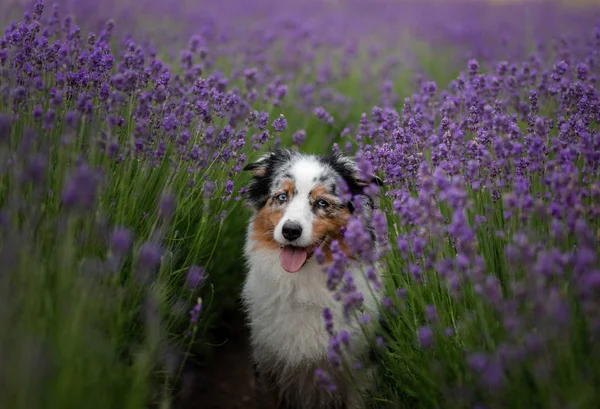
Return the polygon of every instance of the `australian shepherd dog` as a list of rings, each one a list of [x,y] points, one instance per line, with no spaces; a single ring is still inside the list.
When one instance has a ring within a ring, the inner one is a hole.
[[[353,195],[363,195],[368,208],[372,211],[374,200],[363,193],[363,188],[377,179],[363,181],[353,160],[340,154],[321,156],[309,155],[290,150],[277,149],[264,155],[256,162],[248,164],[245,169],[253,174],[247,190],[247,201],[253,211],[248,227],[244,252],[248,268],[248,274],[243,288],[242,297],[250,328],[252,357],[255,370],[258,408],[314,409],[323,408],[357,408],[364,407],[354,381],[350,383],[339,368],[333,367],[328,359],[329,334],[326,330],[323,312],[326,307],[331,311],[335,330],[347,330],[352,339],[348,354],[358,361],[368,350],[363,324],[357,318],[345,319],[341,302],[336,301],[326,285],[327,279],[324,269],[333,260],[331,244],[336,239],[351,262],[349,267],[356,289],[364,296],[363,313],[373,317],[377,316],[380,295],[370,285],[364,274],[364,269],[348,250],[344,242],[343,227],[356,209],[352,202],[344,202],[341,198],[338,180],[343,179]],[[315,373],[318,368],[324,369],[338,386],[334,392],[321,386]],[[319,264],[313,254],[319,246],[325,263]]]

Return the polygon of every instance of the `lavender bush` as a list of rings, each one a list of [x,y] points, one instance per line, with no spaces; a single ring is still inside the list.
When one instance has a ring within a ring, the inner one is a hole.
[[[245,129],[235,127],[235,122],[247,118],[243,96],[227,90],[216,77],[196,78],[192,67],[182,74],[174,73],[151,51],[129,39],[118,41],[113,38],[114,22],[109,20],[102,32],[83,34],[71,16],[62,17],[58,6],[48,12],[40,1],[20,23],[9,24],[0,43],[1,98],[0,102],[1,186],[1,262],[4,267],[0,282],[2,294],[0,353],[4,366],[0,386],[3,407],[143,407],[152,402],[169,403],[174,382],[180,376],[183,352],[203,333],[205,325],[201,307],[212,300],[211,290],[199,293],[207,275],[201,265],[211,265],[226,213],[237,205],[239,191],[233,187],[246,157],[240,150],[245,144]]]
[[[240,253],[247,213],[242,204],[246,176],[239,173],[244,164],[268,147],[288,144],[313,153],[337,149],[357,155],[360,172],[382,176],[385,187],[369,186],[381,207],[370,218],[358,212],[344,233],[349,248],[367,262],[384,265],[384,279],[378,283],[372,268],[364,272],[388,293],[381,308],[386,329],[372,336],[380,367],[371,396],[373,407],[551,407],[596,408],[600,399],[595,385],[600,384],[598,345],[600,266],[598,255],[599,214],[600,108],[597,83],[600,34],[597,8],[569,9],[554,3],[494,5],[467,2],[325,1],[143,1],[131,2],[7,2],[0,6],[4,33],[0,40],[0,314],[0,406],[14,408],[51,407],[173,407],[183,364],[190,354],[205,359],[213,327],[225,309],[234,308],[244,271]],[[350,315],[360,309],[361,296],[344,273],[346,259],[341,252],[326,273],[330,287]],[[328,324],[326,310],[324,324],[332,337],[330,357],[337,362],[348,339]],[[350,376],[360,371],[361,363],[347,363]],[[321,370],[324,387],[335,388]],[[380,242],[375,248],[369,229]]]
[[[600,103],[597,85],[600,27],[594,27],[585,36],[557,41],[552,48],[537,48],[525,60],[480,63],[472,58],[458,78],[439,91],[435,81],[422,80],[418,91],[405,100],[400,111],[383,103],[361,118],[359,130],[351,142],[356,144],[360,170],[367,176],[380,169],[387,186],[379,211],[367,221],[362,214],[351,219],[344,237],[351,251],[367,263],[385,262],[387,296],[382,303],[384,327],[373,343],[382,362],[373,397],[373,407],[432,407],[463,408],[568,407],[591,408],[598,406],[600,319],[599,201],[600,197]],[[325,270],[336,295],[350,310],[360,313],[360,294],[356,294],[350,276],[344,275],[345,256],[338,254],[339,265]],[[324,317],[331,334],[330,355],[333,363],[339,362],[347,334],[331,331],[326,311]],[[379,252],[366,231],[372,230],[382,245]],[[324,387],[334,388],[323,375]]]

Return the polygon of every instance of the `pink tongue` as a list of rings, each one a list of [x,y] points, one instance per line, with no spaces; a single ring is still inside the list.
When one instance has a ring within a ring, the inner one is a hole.
[[[280,262],[282,266],[286,271],[290,273],[294,273],[298,271],[305,263],[307,258],[307,254],[306,250],[289,246],[285,246],[281,251],[280,256]]]

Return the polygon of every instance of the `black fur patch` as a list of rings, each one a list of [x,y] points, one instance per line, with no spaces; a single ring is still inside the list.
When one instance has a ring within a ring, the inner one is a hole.
[[[262,170],[261,174],[253,176],[247,191],[247,201],[253,208],[258,209],[264,206],[268,199],[270,194],[270,188],[274,178],[285,165],[297,154],[289,150],[283,149],[273,149],[265,158],[253,163],[248,164],[244,168],[245,171],[249,171]]]
[[[250,171],[262,170],[254,175],[248,187],[247,196],[247,200],[250,205],[257,210],[264,206],[269,197],[271,185],[274,179],[290,161],[300,154],[289,149],[276,148],[269,152],[265,157],[258,161],[245,166],[243,170]],[[324,156],[319,156],[318,159],[322,164],[327,165],[340,177],[346,182],[353,196],[363,196],[363,189],[367,181],[362,181],[357,179],[356,168],[353,163],[338,153],[331,153]],[[367,206],[373,208],[373,200],[369,197],[365,196]],[[368,183],[382,184],[380,179],[375,176]],[[345,204],[352,214],[355,209],[352,203]],[[329,180],[330,176],[324,175],[318,180],[324,182]],[[337,187],[333,185],[332,194],[337,194]]]
[[[363,191],[366,181],[362,181],[357,178],[356,168],[353,163],[338,153],[332,153],[320,158],[321,162],[330,166],[347,184],[351,194],[354,196],[360,196],[364,195]],[[365,195],[367,206],[373,208],[374,204],[372,198]],[[355,211],[354,203],[349,202],[346,205],[351,214]],[[368,183],[375,183],[381,186],[381,180],[375,176]]]
[[[328,155],[321,157],[321,162],[328,165],[348,184],[350,191],[353,195],[357,195],[362,194],[362,187],[359,183],[355,176],[355,169],[352,164],[345,159],[339,154],[332,153]]]

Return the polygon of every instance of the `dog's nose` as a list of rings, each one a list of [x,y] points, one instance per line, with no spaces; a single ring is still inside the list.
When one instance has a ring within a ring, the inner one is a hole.
[[[284,237],[285,238],[290,241],[291,241],[295,240],[301,236],[302,232],[302,228],[300,224],[296,222],[292,222],[288,221],[286,222],[285,222],[282,228],[282,233]]]

